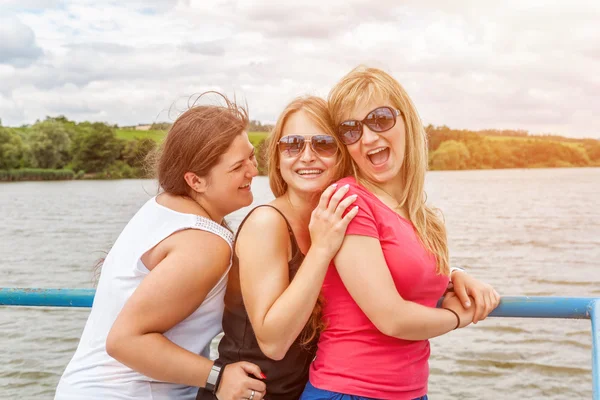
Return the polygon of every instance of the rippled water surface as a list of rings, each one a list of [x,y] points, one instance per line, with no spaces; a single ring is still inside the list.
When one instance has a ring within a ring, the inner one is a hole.
[[[443,210],[448,227],[453,265],[466,267],[475,276],[491,283],[503,295],[537,295],[600,296],[600,169],[542,169],[448,172],[430,172],[426,181],[429,201]],[[152,180],[25,182],[0,184],[0,287],[92,287],[92,265],[108,249],[128,220],[156,190]],[[591,341],[589,321],[501,319],[495,318],[432,340],[430,394],[432,399],[543,399],[591,398]],[[16,308],[0,307],[0,398],[51,399],[59,378],[75,349],[88,313],[85,309]],[[261,177],[252,182],[256,204],[272,199],[266,178]],[[248,210],[244,208],[228,219],[236,227]]]

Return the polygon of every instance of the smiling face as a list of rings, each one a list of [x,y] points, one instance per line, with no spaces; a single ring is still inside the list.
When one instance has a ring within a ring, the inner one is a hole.
[[[282,131],[282,138],[294,135],[300,135],[305,138],[306,143],[302,151],[298,155],[292,156],[280,152],[279,161],[279,167],[282,178],[287,184],[287,190],[296,192],[301,195],[319,193],[335,178],[337,158],[339,152],[329,156],[320,155],[315,152],[311,146],[310,140],[313,136],[320,135],[328,135],[329,133],[322,130],[310,117],[306,112],[300,110],[291,114],[287,119]]]
[[[220,160],[211,170],[207,177],[208,184],[206,190],[203,194],[205,198],[219,210],[222,215],[226,215],[234,211],[251,204],[253,200],[253,195],[251,189],[252,178],[258,175],[257,164],[254,147],[248,139],[247,133],[243,132],[235,137],[229,148],[222,156]]]
[[[364,123],[362,136],[357,142],[347,146],[347,150],[358,168],[360,176],[374,183],[383,185],[400,183],[402,167],[404,163],[406,144],[406,129],[403,118],[398,116],[394,127],[384,132],[374,132]],[[346,119],[362,120],[368,113],[384,105],[396,109],[389,101],[371,100],[362,104],[358,104]]]

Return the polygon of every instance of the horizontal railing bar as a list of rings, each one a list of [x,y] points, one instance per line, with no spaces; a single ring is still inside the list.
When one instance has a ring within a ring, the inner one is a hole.
[[[580,297],[548,297],[526,296],[503,296],[499,305],[489,316],[498,317],[541,318],[559,318],[590,319],[590,315],[594,298]],[[72,307],[91,307],[95,293],[95,289],[49,289],[27,288],[0,288],[0,305],[25,306]]]
[[[0,288],[0,305],[15,306],[37,306],[60,307],[91,307],[94,299],[95,289],[50,289],[28,288]]]
[[[489,316],[496,317],[540,318],[590,319],[592,304],[596,298],[580,297],[562,297],[554,296],[550,297],[532,296],[503,296],[497,308]]]

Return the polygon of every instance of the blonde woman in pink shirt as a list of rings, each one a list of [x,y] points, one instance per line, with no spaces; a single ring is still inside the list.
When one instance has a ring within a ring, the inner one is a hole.
[[[359,207],[358,213],[348,225],[344,241],[325,277],[322,292],[324,299],[323,318],[327,328],[320,335],[316,357],[310,368],[310,378],[301,400],[326,399],[391,399],[400,400],[427,399],[430,347],[428,339],[462,328],[487,316],[499,303],[499,296],[492,287],[467,277],[462,272],[450,271],[446,232],[442,218],[425,202],[424,181],[428,161],[425,131],[414,105],[401,85],[386,72],[372,68],[358,67],[345,76],[329,93],[329,107],[338,135],[352,159],[353,176],[338,181],[338,185],[350,184],[348,195],[358,195],[354,205]],[[453,272],[456,293],[447,294],[440,309],[435,305],[447,289]],[[469,295],[475,299],[475,305],[469,304]]]

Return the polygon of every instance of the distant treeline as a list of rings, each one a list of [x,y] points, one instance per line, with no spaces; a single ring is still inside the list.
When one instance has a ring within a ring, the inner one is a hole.
[[[567,138],[554,135],[530,135],[527,131],[495,130],[472,131],[466,130],[455,130],[445,126],[438,127],[430,125],[425,128],[428,135],[429,157],[429,165],[432,170],[498,169],[507,168],[539,168],[600,166],[600,140]]]
[[[255,120],[251,120],[249,123],[249,131],[254,132],[269,132],[273,127],[273,125],[267,124],[263,124],[259,121]],[[149,130],[158,131],[168,131],[173,123],[167,122],[156,122],[149,125]],[[126,127],[121,127],[124,129],[135,129],[137,126],[128,126]]]
[[[32,125],[18,128],[0,127],[0,180],[45,180],[87,178],[105,179],[136,178],[145,176],[145,159],[148,153],[157,147],[155,139],[141,138],[124,139],[117,137],[117,126],[100,123],[75,123],[62,116],[54,118],[48,117],[43,121],[39,121]]]
[[[88,122],[76,123],[63,116],[47,118],[32,125],[13,128],[0,126],[0,181],[23,180],[102,179],[147,178],[145,160],[147,155],[154,150],[169,128],[170,123],[155,123],[150,131],[138,131],[131,129],[121,129],[115,125]],[[600,166],[600,140],[567,138],[553,135],[538,136],[529,134],[525,131],[495,130],[473,131],[451,129],[445,126],[429,126],[425,127],[428,137],[430,170],[441,170]],[[251,142],[260,150],[264,148],[265,132],[273,128],[252,120],[249,129]],[[266,173],[264,160],[260,160],[260,173]]]

